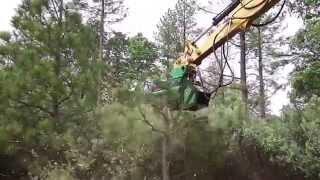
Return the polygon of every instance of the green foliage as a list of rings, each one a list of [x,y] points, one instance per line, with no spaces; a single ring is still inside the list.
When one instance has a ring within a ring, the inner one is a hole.
[[[6,43],[0,44],[0,56],[5,66],[0,72],[0,100],[1,113],[0,118],[1,152],[5,154],[20,154],[24,151],[24,158],[31,174],[39,174],[41,167],[45,167],[50,161],[55,161],[59,164],[65,162],[64,154],[68,149],[68,145],[77,142],[77,137],[85,137],[84,128],[93,122],[87,121],[96,107],[97,85],[97,70],[100,66],[95,62],[96,52],[96,33],[88,26],[82,23],[82,16],[77,12],[60,9],[61,14],[52,13],[57,2],[51,1],[33,1],[25,0],[17,10],[17,14],[12,20],[15,31],[15,39],[10,39],[8,35],[1,37],[6,39]],[[88,127],[87,133],[91,132]]]
[[[309,101],[313,96],[320,96],[320,64],[317,62],[309,66],[312,66],[306,69],[302,72],[296,74],[295,77],[293,84],[294,90],[294,97],[301,98],[303,98],[305,102]]]
[[[113,78],[118,83],[126,85],[125,83],[131,84],[135,81],[143,81],[146,77],[154,75],[158,71],[155,63],[158,57],[158,53],[155,45],[147,39],[141,34],[137,34],[135,37],[129,38],[125,35],[121,33],[115,33],[113,37],[109,39],[106,46],[106,50],[107,62],[110,66],[111,71],[110,78]]]
[[[222,94],[218,94],[213,103],[208,116],[209,124],[211,128],[210,129],[213,133],[212,137],[213,147],[215,154],[219,154],[219,160],[217,165],[223,165],[226,159],[226,155],[230,152],[237,152],[238,148],[236,144],[237,144],[237,136],[239,131],[245,122],[247,121],[244,108],[239,95],[239,92],[235,91],[225,91],[223,95]]]
[[[304,21],[307,21],[311,19],[319,17],[318,16],[319,11],[318,7],[320,2],[317,0],[304,0],[300,1],[289,1],[290,6],[293,11],[293,12],[297,13],[302,17]]]
[[[308,178],[315,179],[319,179],[319,169],[320,163],[319,144],[320,140],[319,125],[320,120],[318,115],[319,111],[319,98],[315,98],[308,104],[303,112],[296,111],[295,109],[289,109],[285,111],[281,119],[278,119],[268,123],[261,123],[251,124],[244,128],[244,136],[249,139],[253,139],[262,150],[268,154],[272,161],[276,163],[292,167],[292,171],[303,172]]]
[[[11,36],[12,35],[8,32],[0,32],[0,39],[6,42],[10,42]]]
[[[14,167],[5,172],[1,169],[1,174],[11,173],[20,166],[24,169],[22,174],[27,174],[36,179],[124,179],[135,176],[139,179],[159,179],[163,153],[161,146],[166,139],[167,161],[170,166],[170,175],[174,178],[188,179],[190,177],[201,179],[209,179],[208,175],[227,167],[227,160],[230,155],[239,153],[238,141],[240,137],[252,141],[276,163],[290,167],[294,170],[305,173],[307,177],[318,179],[320,166],[319,152],[320,142],[319,124],[320,100],[316,96],[319,92],[319,65],[318,61],[319,41],[319,23],[315,18],[307,24],[306,29],[297,36],[292,47],[302,52],[300,68],[293,82],[297,97],[308,98],[308,102],[302,112],[289,108],[282,116],[269,123],[261,122],[251,122],[247,119],[238,93],[233,91],[225,91],[223,95],[217,96],[208,112],[193,112],[169,108],[172,101],[177,98],[177,92],[169,91],[167,95],[157,98],[146,95],[139,88],[143,79],[156,76],[158,59],[158,48],[141,34],[131,37],[121,33],[115,33],[105,43],[105,62],[108,66],[106,72],[109,85],[117,81],[120,89],[114,89],[117,101],[103,107],[97,107],[98,74],[103,66],[97,62],[97,30],[93,28],[100,23],[98,17],[100,1],[96,1],[92,4],[85,1],[74,1],[63,4],[58,0],[24,0],[12,22],[15,29],[15,35],[5,32],[0,32],[0,151],[1,155],[14,158]],[[158,38],[162,58],[175,58],[183,49],[184,40],[196,34],[194,17],[196,9],[192,1],[181,1],[161,19],[158,28]],[[124,18],[122,1],[111,1],[107,3],[106,12],[108,25]],[[86,25],[80,11],[84,9],[93,11]],[[308,1],[309,6],[314,6],[317,1]]]
[[[306,27],[298,32],[293,40],[293,44],[292,49],[297,52],[302,53],[301,54],[300,58],[304,60],[298,64],[302,68],[310,62],[319,60],[319,55],[316,53],[320,51],[319,43],[320,25],[320,21],[317,19],[313,19],[315,20],[310,20],[306,23]]]
[[[88,18],[88,23],[96,27],[96,31],[100,28],[99,23],[101,19],[102,4],[102,0],[74,0],[72,1],[67,3],[68,7],[72,9],[84,11],[84,14],[86,14]],[[110,25],[121,21],[127,16],[127,9],[124,3],[124,0],[103,0],[105,5],[105,7],[103,7],[105,13],[104,15],[106,24]]]
[[[305,3],[311,5],[315,5],[319,3],[319,0],[305,0]]]
[[[115,140],[109,143],[110,145],[114,145],[117,150],[122,148],[128,151],[135,151],[137,154],[143,152],[143,148],[148,147],[146,146],[152,142],[152,134],[151,129],[147,127],[147,126],[143,121],[143,115],[139,109],[140,107],[127,106],[115,103],[109,106],[106,106],[100,115],[102,119],[100,127],[101,127],[104,135],[109,138],[109,141]],[[148,120],[152,114],[146,114]]]
[[[51,165],[42,170],[40,176],[35,176],[31,178],[35,180],[41,178],[39,179],[54,180],[58,180],[56,179],[63,180],[73,180],[75,179],[72,174],[72,168],[70,167],[57,167],[57,165]]]
[[[146,75],[152,75],[157,69],[156,65],[154,64],[158,57],[157,47],[140,33],[133,37],[129,39],[129,50],[131,71],[132,71],[138,74],[138,80],[141,80]]]
[[[318,19],[315,19],[307,21],[305,29],[304,29],[297,33],[297,34],[293,41],[292,50],[297,52],[298,56],[295,65],[296,66],[295,73],[293,77],[293,84],[294,90],[293,98],[301,98],[304,102],[308,102],[313,95],[319,95],[318,89],[319,79],[318,80],[319,63],[320,55],[319,57],[320,47],[319,43],[320,41],[320,22]]]
[[[209,119],[211,119],[211,125],[215,128],[224,130],[228,129],[231,131],[233,130],[241,127],[243,122],[247,119],[246,118],[243,106],[238,92],[229,91],[225,91],[223,96],[218,96],[214,101],[212,112],[209,115]],[[229,131],[225,133],[229,134]]]
[[[196,8],[195,1],[187,0],[179,0],[173,9],[169,9],[166,13],[160,20],[157,26],[157,30],[156,37],[161,53],[161,57],[165,59],[163,63],[167,66],[169,66],[168,61],[169,60],[177,58],[184,50],[184,44],[186,40],[191,39],[198,33],[198,29],[196,27],[195,17],[196,13]]]

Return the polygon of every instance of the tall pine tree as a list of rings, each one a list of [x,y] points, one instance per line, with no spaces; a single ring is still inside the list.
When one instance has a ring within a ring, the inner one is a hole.
[[[184,46],[187,40],[192,40],[199,32],[196,26],[197,24],[195,18],[197,11],[197,7],[194,1],[190,0],[179,0],[176,4],[174,8],[168,10],[163,16],[157,26],[156,39],[160,49],[162,58],[164,60],[164,64],[169,68],[169,60],[178,58],[179,54],[184,51]]]

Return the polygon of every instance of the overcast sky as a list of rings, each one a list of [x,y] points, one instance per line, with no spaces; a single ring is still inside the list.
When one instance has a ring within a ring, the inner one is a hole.
[[[0,30],[9,30],[11,29],[10,22],[11,17],[15,14],[15,12],[14,10],[17,6],[21,0],[1,0],[0,3]]]
[[[150,39],[154,39],[154,31],[156,30],[156,26],[159,20],[164,13],[170,8],[174,7],[176,0],[124,0],[128,8],[129,8],[128,17],[123,21],[115,27],[120,30],[131,35],[134,35],[141,32]],[[1,0],[0,9],[0,30],[11,30],[10,22],[11,18],[15,13],[15,9],[22,0]],[[199,25],[204,26],[211,23],[211,15],[207,15],[207,16],[199,18]],[[205,4],[208,0],[198,0],[201,4]],[[221,2],[218,4],[221,5]],[[221,1],[223,0],[216,0]]]
[[[176,0],[125,0],[126,5],[129,9],[129,13],[127,18],[122,22],[116,26],[116,29],[129,34],[134,35],[140,32],[144,34],[148,39],[154,39],[154,33],[156,30],[156,26],[159,20],[164,13],[170,8],[174,7]],[[0,9],[0,30],[12,30],[10,23],[11,18],[15,13],[15,9],[22,0],[1,0]],[[280,109],[283,105],[288,103],[287,91],[281,91],[272,97],[272,103],[271,108],[273,113],[279,114]],[[294,34],[302,25],[302,22],[293,17],[288,17],[285,24],[287,27],[283,34],[290,36]],[[199,14],[197,20],[198,18],[198,24],[202,27],[206,27],[211,24],[211,20],[213,15],[209,15]],[[216,0],[217,4],[215,4],[215,10],[223,9],[227,1],[225,0]],[[282,73],[277,75],[278,81],[285,82],[287,81],[287,73]],[[208,0],[197,0],[201,4],[206,4]],[[289,70],[284,70],[284,72],[289,72]],[[236,63],[235,67],[239,66]],[[213,8],[207,7],[211,9]]]

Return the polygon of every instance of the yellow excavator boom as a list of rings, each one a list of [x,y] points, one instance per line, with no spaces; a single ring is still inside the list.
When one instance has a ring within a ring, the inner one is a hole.
[[[200,84],[196,81],[197,71],[196,67],[201,64],[203,60],[239,32],[245,30],[251,26],[255,20],[265,13],[271,8],[277,4],[280,0],[233,0],[231,4],[227,7],[213,19],[212,26],[204,33],[200,37],[204,35],[215,26],[212,33],[207,37],[206,37],[204,42],[198,45],[196,42],[185,44],[185,51],[183,55],[175,61],[174,67],[171,73],[171,78],[166,82],[168,87],[152,93],[161,98],[169,97],[166,93],[179,95],[173,100],[169,98],[175,108],[179,108],[196,110],[204,106],[208,106],[211,95],[219,89],[223,84],[223,73],[224,69],[222,63],[220,62],[221,73],[219,83],[214,91],[209,91],[203,88],[203,90],[196,87]],[[201,80],[200,85],[201,86],[203,85]]]
[[[214,51],[239,32],[245,30],[250,27],[254,20],[255,20],[265,13],[279,2],[279,0],[238,0],[239,4],[225,19],[224,17],[224,22],[220,23],[217,28],[213,31],[203,44],[197,45],[194,43],[188,42],[185,47],[185,51],[183,55],[175,61],[175,67],[188,66],[197,66],[201,64],[203,60],[208,56]]]

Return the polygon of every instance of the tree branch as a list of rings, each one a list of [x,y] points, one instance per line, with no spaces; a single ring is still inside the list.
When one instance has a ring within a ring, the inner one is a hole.
[[[26,102],[20,100],[12,99],[14,101],[25,106],[34,108],[44,112],[48,114],[52,117],[54,117],[54,113],[41,106],[32,104],[30,104]]]
[[[161,134],[166,136],[166,133],[165,132],[161,130],[156,128],[151,122],[147,120],[146,116],[142,110],[140,106],[139,105],[138,109],[143,119],[142,121],[148,125],[151,129],[153,131]]]

